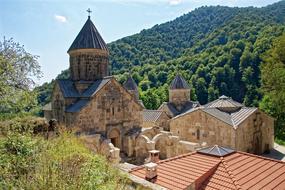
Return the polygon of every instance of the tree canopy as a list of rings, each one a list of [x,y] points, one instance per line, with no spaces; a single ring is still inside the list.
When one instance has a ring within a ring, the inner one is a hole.
[[[35,98],[35,94],[32,90],[35,84],[35,79],[41,77],[40,65],[37,60],[38,56],[33,55],[27,52],[20,44],[13,41],[13,39],[8,39],[4,38],[3,41],[0,41],[0,110],[1,114],[12,114],[16,113],[29,111],[38,104]]]
[[[275,40],[271,48],[266,52],[262,58],[263,62],[261,66],[261,72],[262,90],[264,94],[263,100],[260,105],[262,109],[266,111],[269,114],[276,118],[276,128],[275,132],[278,138],[285,140],[285,33],[282,36]]]

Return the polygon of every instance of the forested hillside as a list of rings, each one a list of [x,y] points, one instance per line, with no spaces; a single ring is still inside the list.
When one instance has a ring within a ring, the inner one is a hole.
[[[127,75],[130,71],[133,77],[139,84],[141,90],[140,95],[145,104],[149,108],[157,108],[164,101],[168,99],[167,86],[174,77],[176,73],[180,73],[185,77],[192,87],[192,98],[198,100],[203,104],[218,97],[219,95],[224,94],[232,97],[238,101],[243,102],[247,105],[257,105],[262,96],[260,90],[260,71],[261,55],[270,48],[273,40],[285,31],[285,1],[280,2],[263,8],[233,8],[217,6],[215,7],[201,7],[172,21],[163,24],[157,25],[150,29],[141,31],[140,33],[124,38],[108,44],[111,53],[110,60],[113,73],[121,83],[126,79]],[[51,85],[45,83],[45,88],[37,89],[40,94],[40,102],[47,103]],[[65,71],[64,76],[69,76]]]

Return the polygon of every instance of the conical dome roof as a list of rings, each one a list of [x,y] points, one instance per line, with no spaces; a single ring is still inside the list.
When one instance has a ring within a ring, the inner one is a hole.
[[[138,90],[137,84],[136,83],[132,77],[130,76],[123,85],[125,88],[125,89],[130,90]]]
[[[190,89],[189,85],[188,84],[185,79],[181,76],[180,75],[176,75],[176,76],[170,85],[170,89],[174,90],[175,89]]]
[[[80,49],[99,49],[103,50],[108,51],[107,45],[106,44],[100,34],[91,20],[89,16],[86,22],[81,30],[73,42],[71,46],[68,51],[69,52],[73,50]]]

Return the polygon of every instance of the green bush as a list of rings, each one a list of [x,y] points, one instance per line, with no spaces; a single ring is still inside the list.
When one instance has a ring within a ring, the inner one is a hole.
[[[90,150],[88,150],[82,142],[71,133],[63,133],[58,136],[60,137],[55,137],[50,140],[44,140],[44,138],[40,136],[35,136],[28,130],[22,133],[22,130],[18,130],[20,126],[13,126],[16,127],[6,131],[6,133],[0,137],[0,189],[80,189],[124,189],[124,185],[128,182],[127,178],[116,169],[102,156],[93,154]],[[16,124],[25,125],[22,123],[18,123]]]

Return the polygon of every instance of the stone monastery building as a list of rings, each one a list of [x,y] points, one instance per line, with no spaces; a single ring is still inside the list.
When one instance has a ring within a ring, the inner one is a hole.
[[[169,101],[162,104],[158,110],[146,110],[139,98],[137,85],[131,76],[122,86],[113,76],[109,76],[109,52],[107,46],[89,16],[83,27],[68,50],[71,76],[69,80],[56,80],[52,95],[51,103],[43,108],[46,119],[55,119],[61,124],[74,129],[76,133],[86,137],[94,146],[94,150],[103,153],[111,159],[120,160],[120,157],[129,159],[134,158],[139,163],[144,163],[148,156],[150,151],[159,150],[161,159],[195,151],[199,147],[216,144],[241,151],[259,154],[270,150],[273,146],[274,130],[273,132],[274,119],[262,112],[257,108],[249,108],[223,95],[217,100],[202,106],[198,103],[190,100],[190,88],[187,82],[178,74],[169,86]]]

